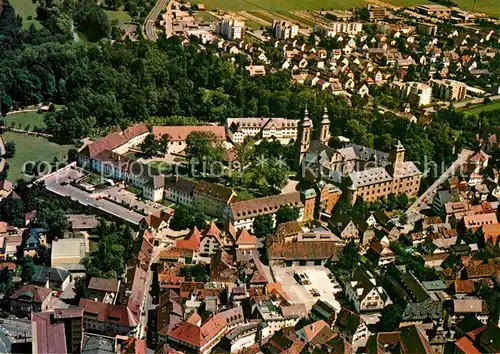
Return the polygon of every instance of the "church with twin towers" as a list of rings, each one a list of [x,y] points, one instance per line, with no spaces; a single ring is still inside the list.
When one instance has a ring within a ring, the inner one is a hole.
[[[330,128],[331,124],[326,107],[320,122],[317,139],[313,139],[313,122],[306,107],[304,117],[299,121],[298,135],[300,171],[301,177],[312,182],[322,181],[338,185],[347,195],[347,199],[353,205],[358,197],[362,197],[364,201],[373,201],[387,196],[392,193],[396,195],[406,193],[409,198],[418,196],[422,174],[412,161],[405,161],[405,149],[400,141],[395,141],[390,152],[384,152],[350,142],[344,138],[344,146],[340,148],[334,148],[329,145],[331,139]]]

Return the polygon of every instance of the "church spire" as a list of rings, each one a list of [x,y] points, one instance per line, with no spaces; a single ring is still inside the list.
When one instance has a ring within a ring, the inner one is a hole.
[[[309,117],[309,113],[306,106],[304,113],[304,117],[299,124],[299,139],[300,147],[299,158],[299,162],[302,166],[302,163],[306,154],[309,149],[310,144],[311,140],[311,135],[313,126],[312,121]]]
[[[328,143],[330,139],[330,121],[327,108],[325,106],[324,111],[324,112],[320,125],[320,139],[319,139],[323,144],[328,145]]]

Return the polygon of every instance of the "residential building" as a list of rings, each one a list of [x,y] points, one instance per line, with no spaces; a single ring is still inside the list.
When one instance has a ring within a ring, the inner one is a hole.
[[[47,246],[47,241],[46,230],[41,228],[28,228],[23,233],[22,240],[23,256],[29,256],[33,257],[37,254],[37,249],[41,246]]]
[[[217,250],[219,250],[223,246],[223,242],[221,238],[222,235],[220,230],[219,230],[214,222],[211,222],[207,228],[202,234],[200,241],[200,254],[208,256],[215,254]]]
[[[165,134],[169,136],[168,154],[178,154],[185,150],[187,146],[186,141],[190,133],[197,132],[213,133],[216,142],[226,142],[226,131],[224,127],[220,126],[206,125],[208,126],[153,126],[152,132],[158,140]]]
[[[467,90],[467,84],[455,80],[445,79],[437,80],[439,79],[431,79],[430,82],[433,92],[433,96],[440,99],[449,100],[447,101],[461,100],[465,99]]]
[[[288,193],[243,201],[236,201],[227,205],[224,215],[224,222],[231,222],[236,230],[244,228],[250,232],[253,232],[253,223],[256,217],[260,215],[271,215],[275,221],[275,215],[281,206],[289,205],[299,208],[299,221],[302,220],[303,214],[303,205],[301,201],[299,192]]]
[[[51,323],[55,324],[56,323],[63,324],[65,333],[66,347],[69,353],[76,353],[80,352],[82,346],[83,336],[83,310],[79,308],[68,308],[66,309],[55,309],[50,315],[50,319]]]
[[[384,19],[386,15],[386,9],[384,6],[368,5],[368,8],[370,16],[370,20],[374,22],[384,20]]]
[[[366,324],[364,320],[357,314],[344,307],[343,306],[339,313],[335,324],[335,328],[341,335],[345,340],[352,344],[356,343],[359,341],[365,341],[369,337],[370,333]]]
[[[132,332],[134,332],[139,324],[126,306],[122,305],[114,305],[86,299],[80,299],[79,307],[83,309],[84,327],[85,331],[93,332],[111,336],[120,335],[127,335]]]
[[[13,314],[18,314],[25,315],[34,312],[48,311],[50,308],[50,302],[52,298],[52,291],[51,289],[31,284],[28,284],[21,287],[10,296],[10,312]]]
[[[397,97],[407,100],[410,104],[414,105],[419,106],[427,105],[431,103],[432,93],[432,88],[428,85],[423,83],[415,82],[403,82],[395,81],[390,84],[390,89],[393,94]]]
[[[319,299],[312,307],[310,313],[310,318],[316,321],[322,320],[326,322],[332,328],[337,318],[337,313],[340,312],[340,308],[335,308],[333,305],[326,301]]]
[[[40,270],[40,271],[33,275],[31,280],[33,284],[47,288],[50,288],[54,290],[59,290],[63,291],[71,281],[71,277],[69,272],[65,269],[45,267]]]
[[[264,139],[265,138],[270,139],[274,138],[278,140],[283,144],[288,144],[292,140],[296,140],[297,138],[299,120],[288,119],[284,118],[264,118],[228,118],[226,121],[225,127],[227,135],[231,140],[235,144],[243,143],[246,137],[260,138]]]
[[[231,16],[225,16],[222,21],[217,24],[216,30],[217,34],[222,35],[225,39],[232,40],[242,39],[243,37],[245,26],[245,21],[241,19],[237,19]]]
[[[104,278],[92,277],[87,288],[88,288],[88,297],[97,301],[113,304],[115,303],[117,296],[119,291],[120,281],[116,279],[108,279]]]
[[[299,31],[299,26],[289,21],[279,19],[277,20],[273,20],[273,26],[274,34],[276,38],[281,40],[292,39],[296,37],[298,35]]]
[[[65,328],[63,323],[53,322],[51,320],[52,314],[48,312],[42,312],[38,313],[33,313],[31,318],[32,334],[32,353],[37,354],[53,353],[64,354],[72,351],[66,345]]]
[[[424,22],[418,22],[416,25],[417,31],[418,33],[427,35],[431,36],[435,36],[437,33],[438,26],[436,24]]]
[[[259,340],[258,335],[259,325],[256,323],[247,323],[239,326],[230,331],[221,341],[219,346],[224,349],[231,353],[236,353],[240,352],[246,348],[250,347],[255,344]]]
[[[269,300],[253,304],[252,309],[252,313],[256,317],[262,320],[261,331],[261,338],[268,338],[274,335],[275,333],[284,328],[289,327],[296,325],[300,318],[299,316],[295,315],[288,316],[284,316],[281,311],[281,307]]]
[[[250,76],[262,76],[266,75],[265,65],[249,65],[249,66],[245,66],[245,70],[247,70],[250,74]]]
[[[382,310],[387,305],[391,303],[390,299],[381,285],[378,285],[376,280],[371,273],[362,271],[358,268],[354,272],[353,276],[350,281],[346,282],[344,291],[348,299],[353,302],[356,310],[361,312],[368,311]]]
[[[318,349],[322,349],[325,344],[331,339],[337,336],[338,334],[334,332],[326,322],[322,320],[320,320],[308,325],[296,331],[297,336],[301,341],[305,342],[310,350]]]
[[[315,25],[315,32],[322,36],[330,37],[334,37],[340,34],[357,35],[361,33],[363,29],[363,24],[359,22],[331,22],[326,26],[318,24]]]

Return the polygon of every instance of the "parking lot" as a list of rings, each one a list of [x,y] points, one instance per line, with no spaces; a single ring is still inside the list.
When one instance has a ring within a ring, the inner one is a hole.
[[[303,266],[287,267],[273,266],[272,269],[277,282],[281,282],[284,290],[289,296],[293,304],[300,303],[304,303],[309,311],[315,302],[319,299],[326,301],[336,308],[340,309],[340,305],[335,298],[335,293],[341,290],[334,278],[330,279],[330,271],[326,268],[322,266]],[[296,274],[301,276],[303,285],[299,284],[294,276]]]

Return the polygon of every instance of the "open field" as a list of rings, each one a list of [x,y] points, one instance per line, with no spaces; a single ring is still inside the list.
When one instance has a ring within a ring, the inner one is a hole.
[[[17,15],[22,17],[22,29],[28,29],[32,23],[37,28],[41,28],[42,26],[39,21],[36,20],[36,9],[38,6],[38,4],[32,2],[32,0],[10,0],[10,4],[14,7],[16,14]],[[27,18],[31,16],[31,21]]]
[[[483,111],[489,111],[493,110],[500,109],[500,101],[497,101],[481,105],[468,109],[464,110],[463,112],[470,115],[477,115]]]
[[[207,10],[248,11],[267,10],[272,12],[285,11],[295,11],[333,9],[350,9],[364,6],[368,4],[375,4],[380,5],[383,3],[406,7],[410,7],[422,4],[427,4],[432,3],[426,0],[340,0],[336,1],[326,0],[305,0],[305,1],[291,0],[195,0],[195,3],[203,3]],[[497,0],[484,0],[476,3],[476,11],[483,12],[496,16],[500,16],[500,7]],[[471,10],[473,6],[474,0],[455,0],[456,3],[465,10]]]
[[[21,124],[21,129],[25,129],[26,125],[30,125],[30,130],[34,130],[35,127],[41,128],[45,128],[45,124],[43,118],[43,114],[39,114],[36,112],[22,112],[18,113],[10,114],[2,118],[4,122],[6,127],[10,127],[12,122],[16,123],[15,124],[15,128],[19,128],[19,124]]]
[[[7,132],[3,134],[4,142],[14,141],[16,145],[16,149],[15,156],[7,160],[9,165],[8,179],[14,182],[18,179],[22,177],[22,172],[25,161],[44,161],[53,162],[55,156],[61,161],[71,147],[71,145],[59,145],[49,141],[45,138],[32,136],[13,132]]]
[[[108,10],[104,10],[107,15],[110,22],[115,21],[115,20],[119,22],[121,24],[133,21],[129,14],[122,9],[120,9],[116,11]]]

